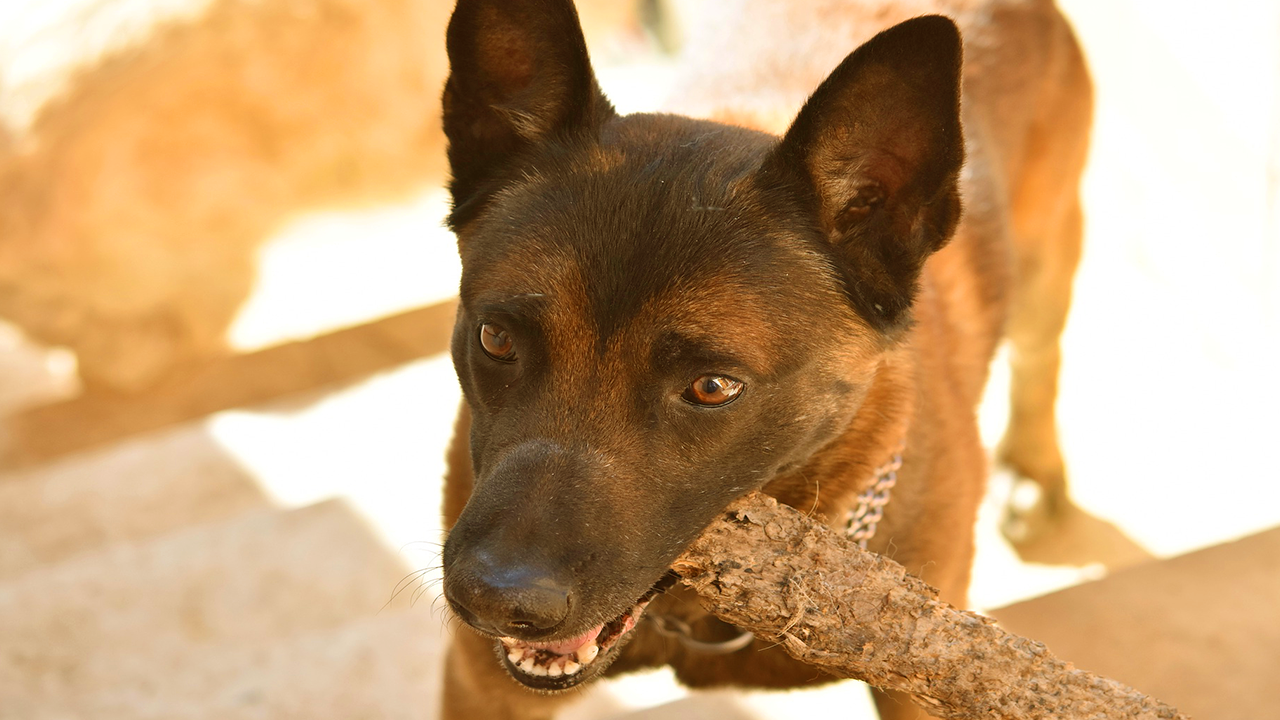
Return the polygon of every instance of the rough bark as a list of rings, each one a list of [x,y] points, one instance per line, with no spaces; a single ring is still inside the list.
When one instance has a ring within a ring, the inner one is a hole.
[[[674,569],[698,592],[705,607],[723,620],[780,643],[793,657],[839,676],[859,679],[879,687],[906,692],[933,715],[952,718],[1052,718],[1059,720],[1094,718],[1186,719],[1173,708],[1121,684],[1078,669],[1052,655],[1043,644],[1004,631],[988,618],[955,608],[938,599],[937,591],[891,560],[862,550],[846,537],[767,497],[756,492],[731,505],[679,559]]]

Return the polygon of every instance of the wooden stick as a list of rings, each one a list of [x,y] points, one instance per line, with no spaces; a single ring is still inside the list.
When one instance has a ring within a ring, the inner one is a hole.
[[[819,667],[834,675],[862,680],[877,687],[909,693],[929,714],[952,718],[1049,718],[1067,720],[1105,718],[1188,719],[1171,707],[1119,683],[1075,668],[1053,656],[1042,644],[1004,631],[989,618],[957,609],[939,600],[937,591],[885,557],[861,550],[845,536],[758,492],[733,503],[680,557],[673,568],[698,592],[705,607],[724,621],[779,643],[796,659]]]

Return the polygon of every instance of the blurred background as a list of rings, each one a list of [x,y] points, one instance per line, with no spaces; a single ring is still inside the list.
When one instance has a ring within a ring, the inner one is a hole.
[[[459,393],[446,352],[459,270],[453,237],[440,226],[447,203],[439,106],[448,0],[3,0],[0,12],[0,718],[435,718],[442,648],[452,630],[439,600],[440,478]],[[1092,154],[1084,185],[1087,242],[1064,346],[1059,420],[1075,507],[1056,531],[1015,545],[999,532],[1010,481],[995,471],[981,519],[971,602],[1081,667],[1112,675],[1202,718],[1268,718],[1280,701],[1280,380],[1280,4],[1225,0],[1208,7],[1154,0],[1061,0],[1084,46],[1098,91]],[[656,110],[676,77],[693,2],[585,0],[578,2],[601,83],[622,111]],[[820,713],[873,718],[864,686],[851,682],[799,693],[687,693],[660,671],[596,686],[569,715],[572,720],[709,717],[772,720]],[[999,359],[981,419],[991,445],[1003,427],[1006,374]]]

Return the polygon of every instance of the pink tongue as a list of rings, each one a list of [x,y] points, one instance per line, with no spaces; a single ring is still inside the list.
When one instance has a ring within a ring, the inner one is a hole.
[[[594,640],[603,629],[603,623],[574,638],[554,643],[544,643],[526,642],[520,643],[533,649],[549,651],[561,655],[567,655],[573,652],[589,640]]]

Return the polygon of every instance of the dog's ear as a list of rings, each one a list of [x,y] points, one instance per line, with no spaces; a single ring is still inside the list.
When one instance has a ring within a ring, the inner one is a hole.
[[[811,96],[776,149],[763,165],[761,176],[767,182],[802,186],[804,194],[815,199],[819,225],[829,239],[855,306],[875,326],[888,331],[906,322],[924,260],[947,242],[959,219],[960,207],[956,182],[964,154],[959,113],[961,39],[954,22],[942,16],[926,16],[903,22],[875,36],[847,57]]]
[[[572,0],[459,0],[449,25],[446,42],[451,71],[443,93],[443,125],[449,142],[448,157],[451,167],[455,227],[459,210],[470,203],[481,202],[505,171],[510,171],[522,154],[539,143],[597,129],[616,113],[600,90],[589,62],[585,41]]]

